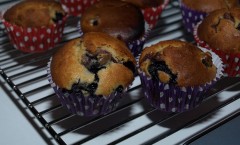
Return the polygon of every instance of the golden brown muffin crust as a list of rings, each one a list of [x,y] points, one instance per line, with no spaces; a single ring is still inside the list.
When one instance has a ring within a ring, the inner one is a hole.
[[[183,1],[181,2],[190,8],[194,9],[195,10],[206,12],[208,13],[215,10],[223,8],[226,8],[239,7],[240,5],[238,0],[181,0]]]
[[[65,14],[64,10],[62,8],[61,4],[53,0],[25,0],[13,6],[5,12],[4,17],[5,20],[13,24],[24,27],[35,27],[48,26],[53,24],[64,16]]]
[[[91,32],[103,32],[108,34],[123,41],[128,42],[135,40],[139,38],[143,35],[144,31],[144,18],[142,13],[140,9],[133,5],[126,2],[124,2],[117,0],[101,0],[100,2],[96,3],[88,8],[83,14],[80,21],[81,21],[81,28],[84,33]]]
[[[135,67],[136,63],[135,59],[124,43],[106,34],[102,33],[94,32],[83,34],[83,37],[73,40],[69,42],[60,49],[53,55],[51,63],[51,73],[53,80],[59,87],[64,89],[71,90],[74,84],[85,85],[89,85],[93,83],[99,84],[95,92],[96,95],[100,95],[107,96],[116,90],[120,86],[126,88],[133,81],[134,77],[132,70],[127,67],[123,64],[131,62]],[[91,66],[89,67],[86,65],[90,65],[91,61],[86,59],[88,59],[88,55],[99,57],[98,63],[103,63],[102,68],[97,71],[94,73],[95,70],[91,71]],[[96,72],[98,80],[95,83],[96,78],[95,74]],[[100,57],[105,55],[102,60]]]
[[[165,0],[121,0],[123,1],[131,3],[139,7],[144,9],[145,8],[153,7],[157,7],[165,2],[163,1]]]
[[[158,76],[157,76],[159,80],[165,83],[169,83],[172,76],[166,71],[166,67],[176,76],[176,85],[181,86],[195,86],[202,85],[213,80],[216,75],[216,67],[212,64],[211,55],[203,52],[195,46],[191,44],[177,40],[169,40],[167,41],[163,41],[151,46],[144,49],[140,57],[139,61],[140,67],[148,76],[153,77],[149,71],[149,68],[153,61],[161,62],[165,62],[166,66],[161,66],[165,70],[161,71],[158,70]]]
[[[199,26],[198,29],[198,36],[200,40],[204,41],[211,47],[218,49],[220,49],[228,53],[239,53],[240,51],[240,8],[234,8],[229,10],[227,9],[223,9],[215,11],[209,14],[202,22]]]

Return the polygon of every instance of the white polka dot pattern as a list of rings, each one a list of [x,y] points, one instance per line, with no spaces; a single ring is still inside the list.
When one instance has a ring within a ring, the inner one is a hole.
[[[86,9],[88,7],[98,1],[100,0],[60,0],[61,3],[66,10],[70,15],[77,16],[81,16],[82,14]]]
[[[205,18],[207,14],[205,12],[201,12],[199,11],[193,10],[189,8],[182,3],[182,0],[179,0],[180,7],[182,14],[183,22],[184,26],[187,31],[188,32],[193,33],[193,29],[196,24],[204,18]]]
[[[149,24],[150,29],[152,29],[156,24],[163,10],[169,2],[169,0],[165,0],[163,4],[157,7],[153,8],[147,8],[143,10],[142,11],[142,12],[144,16],[145,21]]]

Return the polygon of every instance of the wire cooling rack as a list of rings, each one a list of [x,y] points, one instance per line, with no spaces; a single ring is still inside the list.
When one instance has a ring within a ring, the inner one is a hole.
[[[49,59],[54,52],[65,43],[70,40],[79,37],[79,33],[77,29],[78,18],[69,17],[66,25],[62,42],[52,50],[45,53],[37,54],[31,54],[19,52],[12,47],[1,22],[0,37],[0,74],[12,89],[52,137],[60,144],[155,144],[188,144],[199,138],[209,132],[239,115],[239,110],[240,94],[239,90],[240,86],[240,78],[225,78],[219,81],[214,88],[209,91],[207,99],[197,108],[191,111],[183,113],[167,113],[156,110],[146,103],[142,91],[139,77],[136,76],[131,88],[121,102],[118,108],[113,112],[104,116],[94,117],[83,117],[74,115],[69,113],[66,108],[61,105],[49,84],[47,78],[46,66]],[[179,39],[195,43],[192,36],[184,31],[182,24],[182,18],[177,1],[172,1],[163,12],[159,21],[155,29],[151,33],[146,44],[147,46],[162,40]],[[0,3],[2,5],[11,3],[11,0]]]

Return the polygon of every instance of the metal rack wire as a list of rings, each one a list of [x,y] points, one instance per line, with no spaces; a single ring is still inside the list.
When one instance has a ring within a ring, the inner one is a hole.
[[[30,54],[22,53],[14,49],[9,42],[2,25],[0,28],[0,74],[22,101],[35,116],[39,121],[59,144],[127,144],[131,143],[138,144],[156,144],[168,138],[179,131],[192,126],[200,122],[206,122],[217,115],[217,111],[235,102],[240,100],[240,93],[235,90],[239,90],[240,84],[239,78],[225,78],[219,81],[215,88],[209,91],[207,99],[197,108],[191,111],[183,113],[171,113],[161,112],[153,108],[145,102],[141,88],[140,80],[137,75],[134,81],[133,85],[127,94],[123,99],[117,110],[104,116],[86,118],[70,114],[59,102],[47,80],[46,68],[48,60],[53,53],[66,42],[79,36],[77,29],[77,25],[78,19],[72,17],[68,19],[64,33],[63,41],[52,50],[41,54]],[[187,41],[193,42],[192,36],[183,30],[181,15],[177,1],[172,1],[163,12],[157,26],[151,33],[146,45],[149,45],[158,41],[170,39],[181,39]],[[239,107],[233,113],[227,114],[225,118],[220,120],[216,123],[191,135],[184,139],[182,143],[188,144],[199,137],[231,119],[239,115]],[[233,95],[228,95],[220,101],[218,95],[227,90],[238,92]],[[10,0],[0,4],[10,3]]]

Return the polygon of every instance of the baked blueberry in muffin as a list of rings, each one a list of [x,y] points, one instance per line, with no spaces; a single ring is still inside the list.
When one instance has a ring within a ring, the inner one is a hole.
[[[71,41],[65,45],[52,57],[51,68],[51,73],[53,81],[57,86],[65,91],[69,92],[80,93],[86,96],[90,96],[94,95],[106,97],[116,92],[120,93],[130,85],[134,78],[135,65],[136,63],[134,58],[131,53],[123,42],[104,33],[94,32],[84,34],[81,38],[79,38]]]
[[[34,27],[49,26],[56,23],[60,20],[62,20],[65,15],[66,15],[60,3],[57,2],[53,0],[24,0],[13,6],[4,13],[4,19],[10,23],[13,24],[24,27]]]

